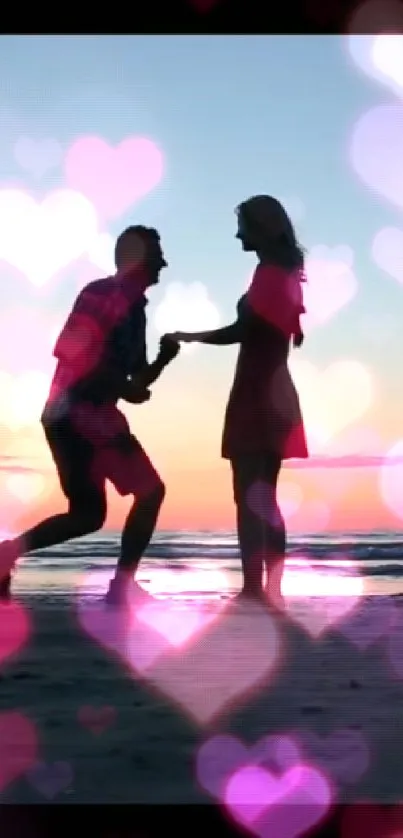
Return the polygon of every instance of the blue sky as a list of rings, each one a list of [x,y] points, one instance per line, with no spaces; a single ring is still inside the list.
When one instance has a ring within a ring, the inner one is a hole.
[[[347,40],[341,37],[199,36],[2,36],[0,54],[0,189],[11,184],[40,200],[51,191],[65,186],[62,164],[38,180],[20,168],[14,156],[15,144],[22,136],[39,140],[54,138],[66,153],[73,142],[87,134],[100,136],[113,146],[130,136],[147,136],[158,144],[165,156],[165,176],[158,187],[104,230],[115,237],[128,223],[148,223],[160,229],[169,265],[160,287],[150,295],[150,352],[159,339],[151,319],[170,281],[204,283],[224,322],[233,320],[237,298],[242,294],[255,260],[242,252],[236,239],[235,206],[254,193],[268,192],[287,202],[301,202],[304,212],[295,219],[298,235],[305,248],[349,246],[354,254],[354,269],[360,286],[357,296],[326,324],[313,329],[297,357],[322,369],[336,360],[361,361],[376,382],[376,402],[362,419],[392,445],[401,435],[401,329],[403,306],[401,286],[373,263],[371,248],[374,237],[384,227],[400,225],[399,212],[368,189],[353,171],[348,149],[357,120],[374,106],[398,101],[397,94],[357,68],[348,51]],[[147,449],[163,462],[173,494],[173,508],[181,510],[185,497],[180,475],[174,473],[177,459],[182,465],[215,469],[218,462],[222,419],[237,350],[206,347],[177,361],[156,386],[155,399],[132,419]],[[50,284],[39,292],[8,279],[3,263],[0,273],[0,302],[3,315],[11,303],[56,314],[63,322],[77,290],[77,267],[72,263],[62,283]],[[14,434],[10,451],[3,445],[1,455],[22,459],[39,454],[39,425]],[[315,396],[318,408],[329,398],[317,384]],[[334,412],[340,417],[347,409],[342,391]],[[182,412],[182,425],[174,440],[169,430]],[[372,464],[376,473],[380,451],[375,445]],[[0,456],[4,469],[15,466]],[[160,427],[166,409],[171,418]],[[361,417],[355,430],[361,435]],[[197,507],[201,499],[188,500]]]
[[[170,279],[205,282],[225,319],[230,318],[254,261],[240,252],[235,236],[234,208],[240,200],[259,191],[302,201],[306,212],[296,225],[305,246],[347,244],[354,250],[356,271],[360,284],[359,296],[324,328],[318,328],[310,338],[309,359],[325,362],[341,355],[370,363],[387,379],[395,378],[397,367],[390,369],[390,359],[399,349],[400,320],[403,313],[401,288],[372,263],[370,249],[373,237],[380,227],[397,223],[399,213],[373,196],[353,173],[348,157],[348,148],[355,120],[372,106],[391,99],[391,94],[357,69],[348,54],[345,39],[340,37],[200,36],[3,36],[0,57],[2,130],[0,134],[0,181],[15,179],[39,197],[60,182],[60,172],[51,173],[37,184],[22,177],[11,151],[18,136],[55,137],[65,148],[81,134],[99,134],[113,144],[134,133],[149,136],[162,147],[166,160],[166,175],[160,187],[108,230],[114,235],[129,221],[144,221],[160,226],[170,264]],[[392,312],[396,329],[388,328],[389,346],[372,342],[372,320],[381,312]],[[61,289],[56,304],[63,310],[66,301]],[[152,298],[157,303],[163,293],[162,286]]]

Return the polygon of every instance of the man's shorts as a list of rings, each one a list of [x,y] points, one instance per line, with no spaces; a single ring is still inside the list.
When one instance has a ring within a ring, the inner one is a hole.
[[[144,450],[135,436],[131,433],[126,417],[114,406],[95,406],[91,404],[80,404],[75,408],[71,408],[68,415],[51,422],[43,420],[44,432],[57,469],[62,490],[68,499],[82,497],[90,492],[105,490],[105,483],[108,479],[122,497],[131,494],[144,498],[161,487],[161,480]]]

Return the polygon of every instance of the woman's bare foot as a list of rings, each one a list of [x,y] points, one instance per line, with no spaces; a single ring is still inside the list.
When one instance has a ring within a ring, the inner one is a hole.
[[[273,591],[272,587],[266,586],[265,589],[265,596],[268,603],[274,610],[280,613],[285,613],[286,609],[286,603],[284,597],[280,591]]]
[[[126,608],[131,607],[140,608],[150,602],[154,602],[154,598],[133,579],[132,575],[126,574],[118,574],[110,581],[108,590],[105,599],[107,605],[117,608]]]
[[[268,604],[268,600],[265,591],[262,587],[257,587],[253,588],[245,587],[233,598],[233,602],[250,602]]]

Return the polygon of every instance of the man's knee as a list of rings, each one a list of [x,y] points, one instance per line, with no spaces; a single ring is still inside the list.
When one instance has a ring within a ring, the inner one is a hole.
[[[101,529],[105,523],[107,511],[106,502],[103,498],[85,497],[84,495],[81,499],[77,498],[70,502],[70,513],[75,517],[79,529],[82,535],[88,535]]]
[[[148,502],[154,506],[160,507],[164,500],[166,493],[166,489],[165,485],[159,477],[155,485],[151,491],[147,498]]]
[[[166,493],[166,486],[158,476],[146,492],[142,493],[137,496],[137,503],[145,510],[158,511],[163,503]]]

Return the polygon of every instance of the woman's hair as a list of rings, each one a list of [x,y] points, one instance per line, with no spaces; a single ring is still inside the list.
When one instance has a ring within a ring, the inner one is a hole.
[[[304,250],[299,243],[292,223],[282,204],[275,198],[265,195],[260,195],[251,198],[241,203],[236,210],[237,216],[241,216],[247,230],[250,234],[257,249],[263,250],[265,254],[272,257],[274,263],[286,268],[304,270]]]
[[[250,236],[250,242],[257,251],[261,251],[274,264],[296,274],[300,282],[306,282],[305,265],[305,251],[298,241],[293,225],[285,209],[277,199],[266,195],[260,195],[251,198],[241,203],[236,209],[237,216],[242,219],[244,225],[246,237]],[[300,316],[305,310],[302,305],[297,317],[293,338],[294,346],[299,347],[303,344],[304,337],[300,322]]]

